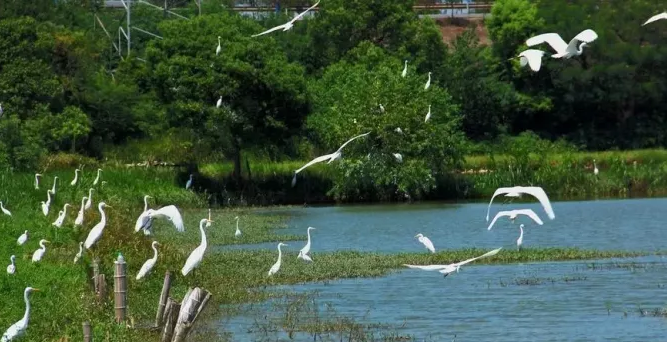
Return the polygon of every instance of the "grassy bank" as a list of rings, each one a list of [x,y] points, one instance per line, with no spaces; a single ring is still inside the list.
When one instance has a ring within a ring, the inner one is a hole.
[[[85,167],[82,185],[69,186],[73,174],[72,170],[44,171],[40,189],[34,190],[34,175],[5,172],[0,178],[0,200],[13,213],[11,217],[0,215],[0,256],[9,264],[9,255],[16,255],[17,274],[10,276],[3,273],[0,281],[0,331],[6,329],[23,315],[24,306],[22,296],[25,285],[43,290],[32,294],[32,317],[25,341],[55,340],[66,337],[72,340],[82,340],[81,321],[90,320],[94,328],[94,339],[109,341],[152,341],[157,339],[156,333],[145,328],[153,321],[164,273],[168,269],[176,275],[171,296],[180,300],[190,286],[202,286],[213,293],[213,303],[207,308],[205,319],[214,319],[223,313],[218,309],[221,304],[240,304],[264,299],[276,295],[261,289],[266,286],[343,278],[380,276],[399,268],[404,263],[447,263],[462,260],[484,252],[472,249],[439,252],[435,254],[399,254],[390,256],[371,253],[345,252],[311,254],[316,263],[307,265],[294,258],[302,242],[292,244],[287,250],[280,273],[270,279],[265,274],[276,259],[276,251],[225,250],[215,253],[210,246],[203,263],[196,273],[183,278],[179,272],[188,255],[201,242],[197,222],[206,215],[206,199],[204,195],[186,191],[181,187],[185,179],[173,170],[149,168],[105,168],[101,175],[105,185],[97,185],[93,194],[94,208],[86,212],[83,230],[72,227],[81,200],[95,177],[93,168]],[[305,236],[276,235],[276,230],[284,227],[285,217],[260,214],[245,210],[228,209],[215,211],[213,217],[214,223],[207,231],[209,246],[234,244],[302,240]],[[120,251],[128,263],[128,277],[129,318],[136,328],[130,329],[113,323],[113,305],[110,295],[103,304],[96,304],[89,282],[88,266],[94,255],[101,259],[101,272],[107,276],[108,288],[112,289],[113,262]],[[182,209],[187,231],[178,234],[169,222],[156,222],[154,239],[160,242],[158,263],[152,273],[144,280],[136,281],[134,277],[144,261],[152,256],[151,239],[133,232],[134,222],[143,209],[142,197],[146,194],[156,197],[149,205],[153,208],[174,203]],[[521,252],[504,251],[484,263],[503,263],[635,256],[641,253],[588,251],[572,249],[527,249]],[[78,242],[84,240],[92,226],[99,222],[97,203],[102,200],[112,207],[106,210],[108,222],[101,239],[91,251],[86,251],[83,261],[78,264],[71,262],[78,250]],[[46,189],[51,187],[56,174],[59,178],[57,192],[47,218],[41,212],[39,202],[46,199]],[[42,262],[33,264],[30,260],[41,238],[51,241]],[[51,224],[65,203],[72,204],[63,227],[57,230]],[[204,340],[217,332],[207,330],[205,324],[199,324],[197,340]],[[241,239],[234,239],[234,216],[240,216]],[[26,245],[17,246],[16,239],[27,228],[30,236]]]

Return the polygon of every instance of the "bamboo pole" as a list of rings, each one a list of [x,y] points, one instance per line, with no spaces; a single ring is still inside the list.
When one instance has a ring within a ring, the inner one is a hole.
[[[96,294],[99,301],[100,302],[104,302],[106,298],[107,294],[107,292],[106,279],[104,274],[99,274],[96,278],[97,285],[97,289]]]
[[[202,289],[197,287],[198,288],[191,289],[183,300],[174,332],[174,336],[171,342],[185,342],[188,335],[195,323],[196,319],[209,301],[211,294],[207,291]]]
[[[164,314],[167,301],[171,287],[171,274],[168,270],[165,275],[163,286],[161,294],[159,301],[158,306],[156,317],[155,325],[158,329],[163,324],[164,320]]]
[[[96,257],[93,261],[92,265],[93,271],[93,290],[96,294],[98,291],[98,278],[97,278],[99,274],[99,259]]]
[[[119,253],[118,259],[115,261],[114,282],[114,294],[115,314],[115,318],[117,323],[121,323],[125,321],[126,317],[127,309],[127,287],[126,268],[126,264],[123,256]]]
[[[83,341],[86,342],[92,342],[92,331],[91,327],[90,322],[86,321],[87,322],[83,322]]]
[[[162,337],[161,342],[171,342],[174,330],[178,317],[181,306],[178,302],[174,301],[172,298],[168,298],[165,310],[164,319],[164,328]]]

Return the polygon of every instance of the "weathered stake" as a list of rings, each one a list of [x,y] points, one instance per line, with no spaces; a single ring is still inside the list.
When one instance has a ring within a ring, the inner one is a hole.
[[[99,260],[97,257],[93,260],[92,264],[93,272],[93,278],[92,276],[93,282],[93,290],[96,294],[98,291],[98,286],[99,266]]]
[[[189,290],[187,295],[184,297],[174,332],[174,336],[171,342],[185,342],[188,335],[201,311],[204,309],[211,296],[209,292],[198,287]]]
[[[174,301],[172,298],[168,298],[163,319],[164,323],[164,328],[162,337],[161,342],[171,342],[174,330],[178,317],[181,306],[178,302]]]
[[[127,305],[127,289],[126,266],[123,256],[119,253],[118,259],[115,261],[114,280],[114,295],[115,315],[115,319],[117,323],[121,323],[125,321],[126,317]]]
[[[161,327],[164,321],[164,315],[165,309],[171,286],[171,274],[168,270],[165,275],[163,286],[161,294],[158,305],[155,324],[157,328]]]
[[[92,331],[91,327],[90,322],[86,321],[87,322],[83,322],[83,338],[84,342],[92,342]]]

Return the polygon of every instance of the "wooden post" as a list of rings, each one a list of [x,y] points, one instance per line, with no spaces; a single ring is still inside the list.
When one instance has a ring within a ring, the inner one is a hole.
[[[93,290],[96,294],[98,291],[98,278],[97,278],[99,274],[99,259],[96,257],[93,261],[92,265],[93,271]]]
[[[174,336],[171,342],[185,342],[188,335],[201,311],[204,309],[211,296],[209,292],[200,288],[194,288],[189,291],[187,296],[183,300],[174,332]]]
[[[96,295],[100,303],[104,302],[106,300],[107,292],[106,279],[104,274],[100,274],[96,277],[97,287]]]
[[[92,338],[91,327],[90,322],[86,321],[87,322],[83,322],[83,341],[86,342],[92,342]]]
[[[126,264],[123,257],[120,253],[116,261],[115,260],[114,281],[114,296],[115,314],[115,318],[117,323],[121,323],[125,321],[126,317],[127,301],[127,287],[126,268]]]
[[[157,310],[155,325],[155,327],[160,328],[164,321],[163,318],[167,301],[169,294],[171,286],[171,274],[168,270],[165,275],[163,286]]]
[[[174,301],[172,298],[168,298],[163,319],[164,323],[164,328],[162,337],[161,342],[171,342],[174,330],[178,317],[181,306],[178,302]]]

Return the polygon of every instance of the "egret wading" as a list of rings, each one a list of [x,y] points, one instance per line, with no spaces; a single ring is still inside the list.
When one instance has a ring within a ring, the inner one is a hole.
[[[304,261],[308,261],[312,262],[312,261],[311,257],[307,254],[310,252],[311,246],[311,238],[310,231],[315,229],[317,228],[312,227],[308,227],[307,230],[307,242],[305,246],[301,249],[297,257],[297,259],[303,259]]]

